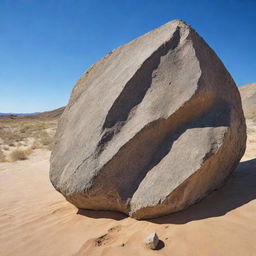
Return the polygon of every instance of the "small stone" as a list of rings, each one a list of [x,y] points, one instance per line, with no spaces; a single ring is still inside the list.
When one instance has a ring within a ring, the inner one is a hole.
[[[159,239],[156,233],[153,233],[149,235],[145,240],[145,244],[147,248],[154,250],[156,249],[159,242]]]

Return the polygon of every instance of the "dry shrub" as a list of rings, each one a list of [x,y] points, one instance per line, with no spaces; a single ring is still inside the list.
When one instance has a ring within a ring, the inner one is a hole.
[[[26,134],[31,128],[31,126],[27,125],[25,125],[21,127],[20,132],[21,133]]]
[[[4,154],[0,148],[0,162],[5,162],[6,160],[6,158]]]
[[[254,129],[249,127],[247,127],[247,133],[253,133],[254,131]]]
[[[36,149],[45,148],[51,151],[53,147],[54,141],[54,135],[49,134],[45,131],[42,131],[37,137],[33,143],[31,147],[33,150]]]
[[[56,130],[57,124],[57,120],[48,120],[48,121],[25,119],[27,120],[15,119],[0,119],[0,137],[4,146],[15,147],[19,147],[29,145],[31,140],[35,142],[30,149],[42,148],[46,148],[51,150],[53,144],[53,140],[54,134]],[[49,132],[48,134],[47,129]]]
[[[40,143],[38,141],[34,141],[31,147],[32,151],[33,150],[40,148]]]
[[[32,152],[32,150],[30,149],[23,150],[19,149],[17,149],[13,151],[10,155],[11,161],[24,160],[26,160],[28,157]]]
[[[52,144],[53,142],[53,137],[48,134],[47,132],[43,131],[42,133],[41,131],[40,138],[40,143],[45,146],[48,146]]]
[[[47,148],[50,152],[51,151],[53,150],[54,142],[53,142],[47,146]]]

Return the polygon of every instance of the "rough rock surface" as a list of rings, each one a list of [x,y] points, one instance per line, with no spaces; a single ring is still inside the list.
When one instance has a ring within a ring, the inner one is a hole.
[[[180,210],[200,199],[221,185],[237,165],[245,150],[246,129],[239,92],[232,78],[214,52],[194,30],[182,21],[174,20],[152,31],[113,51],[95,64],[83,75],[74,88],[69,102],[61,118],[57,132],[56,143],[51,156],[50,179],[55,188],[63,194],[68,200],[79,208],[99,210],[114,210],[123,212],[135,218],[147,218],[156,217]]]
[[[154,250],[158,248],[157,247],[159,243],[159,239],[156,233],[153,233],[151,234],[146,238],[144,242],[145,242],[145,246],[150,249]]]

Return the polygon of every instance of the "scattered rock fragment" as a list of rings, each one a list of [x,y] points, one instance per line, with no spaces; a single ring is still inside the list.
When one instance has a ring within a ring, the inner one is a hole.
[[[150,234],[145,240],[145,243],[146,247],[153,250],[157,249],[157,247],[159,243],[159,239],[156,233],[154,233]]]

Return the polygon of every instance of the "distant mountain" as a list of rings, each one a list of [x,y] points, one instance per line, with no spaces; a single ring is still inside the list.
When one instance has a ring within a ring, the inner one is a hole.
[[[17,116],[26,115],[32,115],[40,113],[41,112],[27,113],[1,113],[0,111],[0,116],[4,116],[13,115]]]
[[[3,119],[9,118],[14,119],[34,119],[47,120],[51,120],[58,119],[64,111],[65,107],[62,107],[51,111],[43,112],[27,113],[0,113],[0,118]]]
[[[249,118],[256,115],[256,83],[253,83],[238,87],[241,96],[244,113],[247,118]]]
[[[51,111],[43,112],[30,115],[30,118],[47,119],[56,119],[60,118],[60,117],[64,111],[65,109],[65,107],[62,107]]]

